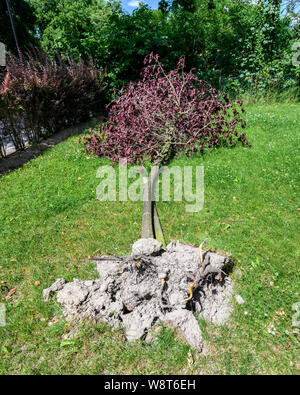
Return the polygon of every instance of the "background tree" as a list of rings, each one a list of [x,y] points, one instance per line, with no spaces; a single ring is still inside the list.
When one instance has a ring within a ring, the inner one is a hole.
[[[274,76],[274,81],[283,74],[296,74],[291,62],[292,54],[291,49],[299,34],[299,24],[295,15],[297,9],[295,1],[289,1],[286,13],[282,13],[282,0],[241,1],[237,0],[160,0],[158,10],[153,10],[143,3],[130,14],[126,13],[122,10],[120,1],[90,0],[28,0],[34,7],[37,23],[37,30],[40,43],[47,53],[52,54],[58,51],[65,57],[70,55],[76,59],[92,57],[96,65],[104,67],[107,72],[107,79],[111,96],[114,90],[118,90],[130,81],[138,79],[144,57],[152,51],[159,54],[167,70],[173,70],[179,57],[185,56],[187,68],[196,67],[201,78],[218,88],[223,87],[220,82],[233,78],[243,78],[255,73],[261,78],[266,73]]]
[[[195,11],[196,7],[197,0],[160,0],[158,6],[158,7],[161,11],[166,12],[171,9],[175,10],[179,8],[182,8],[182,10],[191,12]]]
[[[111,8],[114,3],[119,4],[119,2],[110,3],[103,0],[49,0],[31,0],[32,5],[34,6],[37,19],[38,28],[41,44],[48,53],[53,53],[60,52],[65,55],[70,55],[75,58],[86,58],[90,56],[95,57],[101,57],[102,53],[107,47],[107,42],[109,42],[109,33],[107,29]]]

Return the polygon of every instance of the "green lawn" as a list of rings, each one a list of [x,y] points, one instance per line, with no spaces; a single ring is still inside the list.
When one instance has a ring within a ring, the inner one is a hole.
[[[97,167],[109,161],[86,156],[77,137],[73,137],[48,151],[22,168],[0,178],[0,216],[1,226],[0,249],[0,301],[5,304],[7,325],[0,328],[0,374],[252,374],[295,374],[299,368],[299,343],[292,327],[293,303],[300,302],[299,289],[299,206],[299,166],[300,106],[295,103],[247,107],[247,136],[253,148],[238,146],[233,149],[219,149],[202,157],[198,154],[189,159],[182,157],[173,161],[173,165],[205,165],[205,208],[200,213],[185,213],[185,202],[158,202],[158,208],[167,241],[178,240],[198,245],[206,237],[210,237],[209,248],[232,254],[235,265],[231,276],[235,280],[236,290],[245,300],[245,305],[235,305],[231,322],[225,327],[217,327],[200,321],[208,352],[202,356],[174,337],[173,331],[164,330],[158,341],[150,345],[140,341],[130,344],[125,342],[121,331],[113,332],[106,326],[87,323],[81,326],[75,337],[65,338],[74,325],[64,321],[59,304],[53,298],[46,304],[43,300],[41,291],[61,276],[70,281],[74,278],[91,279],[97,276],[95,265],[88,261],[88,255],[110,253],[127,254],[130,250],[130,246],[140,236],[142,202],[101,202],[96,200],[95,191],[99,182],[96,178]]]

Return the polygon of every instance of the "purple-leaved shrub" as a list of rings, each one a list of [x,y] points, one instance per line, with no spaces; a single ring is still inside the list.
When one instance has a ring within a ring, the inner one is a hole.
[[[86,65],[82,61],[76,62],[72,58],[64,59],[60,56],[50,58],[43,52],[39,50],[34,50],[30,53],[24,54],[19,58],[11,55],[7,63],[6,74],[0,85],[0,118],[18,150],[24,148],[24,142],[20,133],[25,134],[29,142],[37,142],[63,128],[88,119],[90,111],[95,110],[103,100],[104,78],[104,73],[96,68],[91,59]]]
[[[164,66],[159,60],[159,56],[151,53],[144,61],[145,67],[141,74],[141,80],[130,83],[128,87],[123,87],[118,98],[112,101],[108,106],[109,113],[107,122],[99,126],[97,131],[90,130],[90,135],[84,138],[85,147],[87,152],[116,161],[125,158],[128,163],[143,163],[146,159],[158,163],[166,161],[179,152],[185,151],[188,156],[199,150],[202,154],[207,146],[210,150],[215,146],[226,145],[233,146],[239,140],[244,144],[248,143],[244,132],[239,132],[239,126],[245,128],[245,123],[240,117],[240,112],[244,112],[241,101],[230,102],[225,94],[219,94],[204,82],[198,79],[194,68],[189,72],[184,71],[184,57],[180,58],[176,68],[168,73],[164,70]]]

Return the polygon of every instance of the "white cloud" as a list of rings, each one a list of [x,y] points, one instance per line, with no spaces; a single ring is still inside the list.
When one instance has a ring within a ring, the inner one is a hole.
[[[131,0],[128,4],[128,6],[133,7],[138,7],[140,2],[141,1]]]

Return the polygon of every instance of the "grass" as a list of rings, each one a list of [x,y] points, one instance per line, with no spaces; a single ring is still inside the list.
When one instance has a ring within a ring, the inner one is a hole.
[[[238,92],[232,97],[241,99],[245,103],[259,105],[263,105],[267,103],[270,105],[282,103],[299,103],[299,86],[294,86],[289,88],[285,88],[284,90],[276,89],[277,88],[271,89],[264,89],[263,91],[259,91],[255,92],[255,90],[251,91],[249,90],[245,92]]]
[[[127,254],[131,245],[140,236],[142,202],[99,202],[94,196],[99,181],[95,177],[98,166],[110,163],[106,160],[87,156],[78,142],[78,137],[73,137],[49,150],[20,169],[0,178],[0,216],[1,226],[0,249],[0,296],[6,308],[6,326],[0,328],[0,374],[265,374],[293,374],[299,371],[299,343],[292,327],[292,304],[299,301],[299,211],[299,120],[300,106],[296,104],[276,104],[261,106],[250,106],[247,110],[247,136],[253,148],[238,146],[233,149],[219,149],[202,156],[196,155],[189,159],[182,157],[173,161],[172,165],[205,165],[205,208],[200,213],[185,213],[185,202],[159,202],[158,208],[167,240],[178,240],[198,245],[205,237],[211,237],[207,247],[232,254],[235,264],[231,275],[235,282],[236,291],[245,299],[245,305],[235,304],[231,322],[226,327],[219,327],[200,321],[207,351],[206,355],[200,355],[174,336],[174,332],[164,329],[157,341],[150,345],[140,341],[129,344],[124,341],[122,331],[112,331],[104,325],[82,324],[74,337],[66,337],[75,324],[64,322],[59,305],[53,297],[49,303],[43,303],[42,289],[48,287],[56,278],[63,277],[69,281],[74,278],[91,279],[97,276],[94,264],[88,262],[88,255],[110,253]]]

